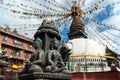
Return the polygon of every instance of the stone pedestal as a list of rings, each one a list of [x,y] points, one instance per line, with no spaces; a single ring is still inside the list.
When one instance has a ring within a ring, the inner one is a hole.
[[[19,80],[71,80],[71,79],[70,75],[63,74],[59,73],[46,73],[34,72],[36,73],[23,74],[19,76]]]

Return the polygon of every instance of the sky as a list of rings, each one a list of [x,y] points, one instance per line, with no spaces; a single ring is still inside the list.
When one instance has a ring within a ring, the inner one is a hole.
[[[84,5],[80,6],[83,11],[88,10],[90,6],[90,8],[94,8],[96,2],[97,5],[100,9],[97,10],[84,16],[85,20],[88,16],[90,18],[88,19],[92,19],[99,22],[99,23],[94,22],[90,20],[89,22],[83,20],[84,25],[85,23],[86,29],[86,33],[88,33],[88,38],[93,39],[103,44],[107,45],[110,49],[114,51],[118,54],[120,54],[120,44],[119,46],[120,39],[119,34],[120,36],[120,30],[119,32],[120,26],[120,7],[120,3],[114,4],[112,3],[119,2],[120,0],[103,0],[100,2],[101,0],[86,0]],[[44,7],[43,7],[38,4],[42,4],[57,10],[62,13],[66,13],[67,11],[64,10],[54,6],[54,5],[47,3],[49,2],[44,2],[44,0],[0,0],[1,1],[0,4],[0,24],[2,27],[6,27],[4,26],[7,25],[11,28],[12,31],[15,28],[17,28],[19,34],[21,34],[33,39],[34,39],[34,35],[39,26],[40,26],[43,19],[37,18],[39,17],[23,15],[22,13],[14,13],[10,11],[13,10],[28,12],[33,13],[34,11],[38,11],[35,13],[41,13],[40,10],[45,11],[47,11],[43,13],[47,13],[49,12],[53,13],[57,13],[57,12],[49,10]],[[62,37],[62,40],[66,41],[69,39],[67,34],[69,33],[70,29],[69,30],[72,21],[69,21],[70,18],[67,18],[66,17],[65,22],[61,27],[58,27]],[[69,9],[71,8],[72,4],[72,0],[54,0],[63,6]],[[55,24],[57,26],[63,22],[64,20]],[[48,17],[51,19],[55,19],[58,17]],[[84,0],[75,0],[78,2]],[[55,1],[53,0],[45,0],[48,1]],[[102,24],[106,24],[107,25],[104,25]],[[109,5],[110,3],[111,5],[111,6]],[[109,26],[109,27],[107,26],[108,24]],[[118,30],[115,29],[117,28]],[[36,2],[38,3],[35,3]],[[113,28],[110,28],[111,27]],[[26,34],[28,35],[25,35]]]

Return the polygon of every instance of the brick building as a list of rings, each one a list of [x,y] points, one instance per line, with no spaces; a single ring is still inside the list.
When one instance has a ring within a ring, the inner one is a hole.
[[[34,41],[30,39],[25,37],[26,36],[23,36],[19,34],[18,34],[16,30],[12,31],[11,32],[8,26],[5,27],[7,28],[4,28],[0,27],[0,40],[1,50],[5,52],[4,57],[5,60],[10,63],[7,67],[3,67],[1,70],[2,73],[1,74],[9,76],[7,75],[10,74],[9,77],[11,76],[15,76],[12,74],[11,75],[11,71],[13,74],[14,72],[16,73],[20,71],[24,66],[25,61],[28,61],[30,57],[34,50],[33,46],[32,45],[32,41]],[[11,79],[9,80],[14,80],[12,79]]]

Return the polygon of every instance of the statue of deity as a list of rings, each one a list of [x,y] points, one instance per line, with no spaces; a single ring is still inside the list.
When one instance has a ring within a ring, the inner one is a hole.
[[[44,51],[42,49],[42,42],[39,37],[38,39],[37,37],[37,39],[33,41],[33,45],[36,50],[35,51],[32,55],[30,59],[31,64],[32,64],[29,70],[30,73],[37,72],[43,72],[43,68],[45,67],[45,57],[44,59],[45,55],[44,57]]]
[[[23,73],[30,73],[39,72],[43,72],[43,68],[45,67],[45,57],[44,59],[45,55],[44,57],[44,52],[41,48],[42,46],[42,42],[39,37],[38,39],[37,37],[37,39],[33,41],[33,45],[35,49],[35,50],[31,56],[30,60],[28,60],[30,61],[26,63],[25,67],[22,72]]]
[[[64,73],[68,74],[70,73],[66,70],[64,62],[63,62],[61,54],[59,52],[59,41],[57,39],[53,39],[50,44],[50,49],[47,53],[47,65],[46,70],[47,72],[58,73]]]

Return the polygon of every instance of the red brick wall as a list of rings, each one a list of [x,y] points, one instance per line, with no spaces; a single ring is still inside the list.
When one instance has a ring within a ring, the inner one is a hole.
[[[93,72],[95,73],[91,72],[93,73],[73,73],[71,74],[72,80],[120,80],[120,72]]]
[[[0,32],[0,41],[4,40],[3,39],[3,37]]]
[[[28,44],[32,44],[32,41],[30,41],[28,38],[24,39],[24,40],[22,39],[23,37],[25,38],[25,37],[11,32],[7,32],[7,34],[5,32],[2,32],[3,31],[2,29],[4,28],[0,27],[0,42],[3,42],[3,39],[5,35],[8,36],[8,38],[7,41],[4,41],[4,43],[2,43],[2,45],[5,45],[5,51],[6,51],[6,55],[10,55],[12,51],[11,48],[13,48],[13,49],[23,50],[24,52],[22,54],[20,54],[20,58],[25,58],[26,52],[28,53],[31,53],[32,54],[32,51],[34,51],[33,45],[30,49],[28,49]],[[17,39],[23,42],[23,43],[22,45],[16,45],[14,44],[14,40]],[[8,46],[6,44],[9,44],[11,45],[14,46],[14,47]],[[17,37],[19,37],[19,38],[16,38],[16,36],[14,36],[14,35],[17,35]],[[17,46],[22,48],[17,48]],[[12,37],[12,34],[14,34]],[[28,51],[25,51],[27,49]],[[9,34],[11,34],[10,36]],[[14,48],[15,46],[16,48]],[[8,33],[10,33],[8,34]],[[6,43],[4,44],[4,43]],[[11,33],[12,33],[12,34]],[[20,36],[20,37],[19,36]],[[21,38],[22,37],[22,38]],[[22,49],[23,48],[23,49]],[[29,51],[30,50],[30,51]]]
[[[13,42],[14,38],[8,37],[7,43],[13,44]]]
[[[23,48],[26,48],[27,46],[27,44],[25,43],[23,43]]]
[[[4,55],[10,55],[11,53],[11,49],[8,47],[5,48],[6,54]]]

